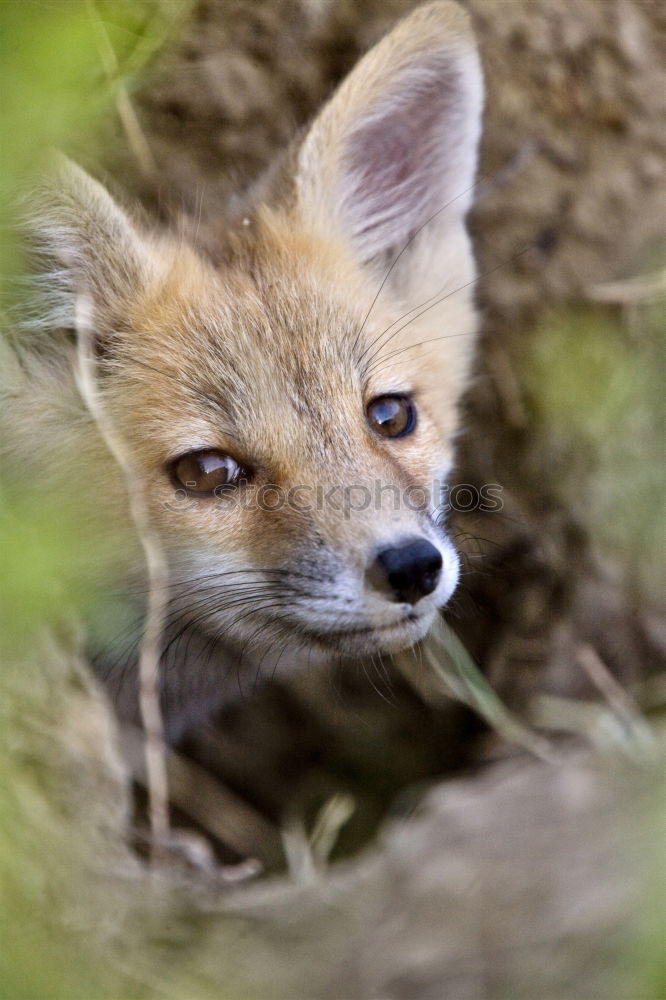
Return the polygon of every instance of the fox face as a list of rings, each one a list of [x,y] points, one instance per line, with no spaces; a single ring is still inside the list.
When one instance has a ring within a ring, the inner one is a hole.
[[[143,231],[97,182],[71,163],[61,164],[34,202],[33,217],[41,249],[58,263],[59,315],[71,314],[78,294],[90,298],[98,357],[97,372],[104,413],[127,448],[130,488],[141,492],[167,558],[172,602],[165,642],[165,682],[179,690],[166,700],[186,701],[188,688],[222,691],[220,663],[241,656],[270,673],[276,666],[396,650],[420,640],[457,585],[458,561],[441,516],[441,491],[452,466],[460,397],[468,382],[476,323],[473,301],[474,263],[464,224],[474,182],[482,103],[481,73],[467,17],[455,4],[435,2],[417,10],[366,55],[268,178],[254,190],[243,217],[223,221],[213,256],[174,238]],[[77,453],[90,456],[117,508],[126,509],[121,477],[91,421],[72,424],[52,414],[64,390],[51,391],[68,367],[66,345],[63,360],[24,388],[29,400],[17,424],[42,423],[45,433],[78,440]],[[199,656],[193,680],[182,635],[207,649],[205,683]],[[114,662],[101,666],[114,685]]]

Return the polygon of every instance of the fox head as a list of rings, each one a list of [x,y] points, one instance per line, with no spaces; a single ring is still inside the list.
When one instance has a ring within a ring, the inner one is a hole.
[[[65,313],[80,293],[92,302],[100,391],[106,416],[126,445],[131,470],[129,488],[142,491],[166,554],[177,621],[236,650],[249,644],[256,660],[284,647],[285,666],[298,648],[319,659],[400,649],[422,638],[457,584],[458,562],[441,517],[440,493],[452,466],[460,397],[468,380],[476,323],[473,301],[474,262],[464,223],[474,183],[482,104],[482,76],[467,16],[454,3],[430,3],[411,14],[363,58],[255,195],[244,217],[222,222],[215,260],[178,239],[143,231],[95,180],[67,162],[41,192],[34,212],[41,248],[57,261]],[[67,390],[55,385],[68,364],[39,375],[43,403],[29,402],[47,434],[59,423],[49,415]],[[96,489],[123,501],[118,469],[99,444]],[[78,440],[98,440],[93,422],[76,419]],[[89,457],[95,445],[81,443],[74,450]]]

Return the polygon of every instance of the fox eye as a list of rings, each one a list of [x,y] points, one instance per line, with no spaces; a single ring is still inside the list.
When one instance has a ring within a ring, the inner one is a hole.
[[[396,438],[406,436],[412,433],[416,425],[416,409],[411,399],[403,395],[386,395],[377,397],[368,404],[367,411],[367,417],[372,428],[379,434],[388,438]]]
[[[237,461],[229,455],[216,449],[209,449],[189,453],[176,460],[171,466],[171,475],[177,485],[196,495],[212,495],[219,489],[236,485],[244,471]]]

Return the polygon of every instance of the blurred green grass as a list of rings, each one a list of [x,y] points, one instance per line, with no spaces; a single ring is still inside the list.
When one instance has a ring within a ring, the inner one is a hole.
[[[3,662],[0,701],[0,876],[2,903],[0,955],[0,996],[5,999],[108,1000],[153,995],[125,974],[118,956],[82,952],[79,936],[57,923],[61,895],[80,896],[84,924],[101,919],[107,901],[89,876],[86,833],[73,828],[56,800],[48,802],[52,773],[76,767],[58,743],[57,727],[64,713],[62,700],[77,691],[76,672],[70,674],[50,635],[66,636],[83,612],[94,612],[99,593],[91,584],[101,567],[91,565],[90,537],[67,511],[66,497],[45,494],[18,479],[19,470],[3,468],[0,486],[0,548],[3,564],[0,580],[0,654]],[[25,0],[0,4],[0,147],[3,151],[0,178],[0,292],[5,306],[13,277],[22,271],[21,253],[12,233],[15,198],[43,168],[51,148],[86,148],[94,158],[100,124],[113,113],[119,84],[130,90],[140,79],[186,9],[186,4],[161,3],[152,0],[105,0],[94,7],[83,0],[35,2]],[[105,39],[115,52],[117,75],[110,74],[102,58]],[[113,540],[107,538],[101,551],[113,550]],[[49,724],[55,726],[53,742],[47,736]]]
[[[159,0],[99,0],[94,4],[85,0],[23,0],[19,3],[6,2],[0,6],[0,136],[3,152],[0,179],[0,210],[4,236],[0,243],[0,273],[10,273],[16,248],[7,236],[13,193],[29,184],[30,179],[42,166],[46,155],[51,147],[67,148],[74,142],[78,148],[94,149],[98,126],[114,107],[119,85],[130,91],[150,68],[152,58],[174,32],[188,8],[188,2],[176,3]]]
[[[661,299],[634,308],[631,318],[620,308],[598,307],[571,309],[549,318],[535,334],[525,375],[533,428],[547,444],[546,478],[568,510],[587,528],[600,556],[615,560],[627,584],[657,600],[665,596],[666,539],[662,520],[666,503],[663,444],[666,425],[666,398],[663,363],[666,347],[666,303]],[[544,470],[534,469],[535,477],[544,476]],[[543,461],[544,452],[539,451],[537,461]]]
[[[150,69],[152,58],[175,32],[189,5],[159,0],[64,0],[25,0],[0,4],[0,145],[3,154],[0,181],[0,299],[5,305],[12,294],[10,281],[22,268],[20,251],[11,233],[16,193],[28,191],[32,179],[42,171],[51,149],[85,148],[95,157],[101,124],[113,114],[119,85],[131,91]],[[49,496],[48,501],[22,483],[19,489],[0,489],[0,536],[5,566],[2,583],[0,620],[6,645],[17,649],[30,639],[31,628],[70,613],[86,589],[80,586],[77,596],[72,593],[72,580],[65,582],[62,569],[73,563],[82,566],[86,560],[80,528],[67,514],[66,498]],[[114,72],[109,71],[108,49],[113,50]],[[7,487],[8,470],[2,472]]]

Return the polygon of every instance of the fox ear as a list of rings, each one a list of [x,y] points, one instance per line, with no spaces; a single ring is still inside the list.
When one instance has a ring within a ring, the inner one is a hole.
[[[51,306],[49,319],[52,325],[71,326],[74,313],[74,298],[80,292],[91,296],[94,305],[96,325],[102,326],[120,319],[132,297],[149,279],[155,270],[154,255],[148,239],[142,236],[130,218],[100,183],[64,156],[58,155],[54,167],[30,195],[26,223],[28,245],[36,256],[41,270],[48,272],[46,287]]]
[[[304,223],[326,234],[334,232],[346,241],[363,263],[391,260],[423,226],[424,238],[431,244],[455,225],[460,230],[470,202],[476,167],[483,97],[482,75],[468,16],[456,3],[429,3],[406,18],[361,60],[316,119],[299,152],[296,181],[298,205]]]

